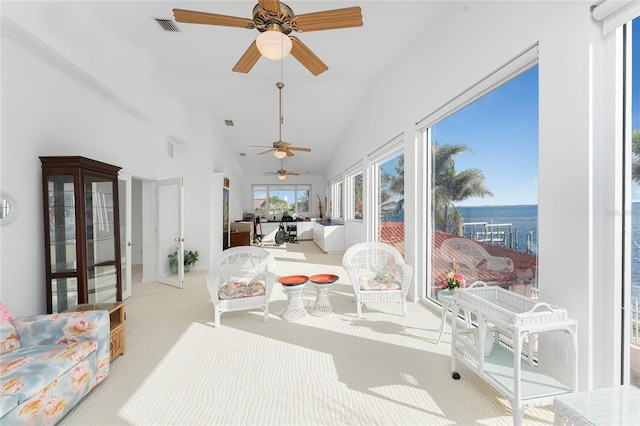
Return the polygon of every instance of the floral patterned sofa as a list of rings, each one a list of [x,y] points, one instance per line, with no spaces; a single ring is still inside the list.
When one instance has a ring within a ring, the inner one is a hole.
[[[54,425],[61,419],[85,396],[108,375],[110,358],[110,323],[108,311],[91,311],[20,317],[14,318],[0,302],[0,425],[29,424]]]

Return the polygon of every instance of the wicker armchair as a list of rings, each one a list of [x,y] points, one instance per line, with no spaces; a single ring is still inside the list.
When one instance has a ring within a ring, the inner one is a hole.
[[[366,242],[356,244],[348,249],[343,256],[343,263],[353,287],[357,308],[357,315],[360,319],[362,304],[369,302],[401,302],[403,315],[406,315],[406,299],[412,275],[412,269],[410,265],[404,263],[404,259],[398,250],[389,244],[378,242]]]
[[[464,271],[463,274],[473,279],[477,279],[479,270],[512,272],[514,269],[514,263],[510,258],[504,257],[491,256],[481,245],[470,239],[464,238],[450,238],[442,242],[440,249],[441,258],[449,263],[458,263]]]
[[[230,248],[224,251],[212,262],[207,279],[207,286],[214,306],[215,324],[216,329],[220,326],[220,314],[224,312],[262,308],[264,312],[264,321],[267,322],[269,317],[268,310],[270,296],[276,281],[276,265],[275,260],[269,252],[259,247],[241,246]]]

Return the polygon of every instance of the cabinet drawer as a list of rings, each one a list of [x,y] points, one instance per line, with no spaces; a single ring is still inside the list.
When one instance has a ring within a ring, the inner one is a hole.
[[[124,324],[111,329],[110,338],[110,360],[112,360],[118,356],[124,354],[125,344],[125,333]]]

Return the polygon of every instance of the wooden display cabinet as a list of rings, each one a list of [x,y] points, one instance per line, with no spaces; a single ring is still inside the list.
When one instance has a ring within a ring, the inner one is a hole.
[[[45,246],[47,306],[48,313],[64,312],[80,304],[110,303],[122,301],[120,237],[118,199],[118,177],[119,167],[78,156],[64,157],[40,157],[42,165],[43,207]]]

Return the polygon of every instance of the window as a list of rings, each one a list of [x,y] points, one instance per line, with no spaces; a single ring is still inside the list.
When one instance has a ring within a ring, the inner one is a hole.
[[[373,204],[376,214],[370,229],[374,240],[387,243],[395,247],[404,255],[405,249],[404,202],[404,135],[400,135],[367,157],[371,165],[368,172],[371,177]]]
[[[631,188],[631,224],[626,226],[631,239],[630,248],[631,252],[626,255],[630,258],[631,282],[626,285],[624,291],[630,294],[631,335],[630,340],[631,361],[630,365],[631,369],[630,374],[632,384],[640,385],[640,330],[638,326],[640,319],[640,18],[635,18],[631,24],[631,88],[631,126],[632,130],[631,145],[627,150],[631,154],[626,156],[629,162],[626,166],[631,168],[631,180],[629,184]]]
[[[344,183],[345,182],[341,181],[333,184],[332,197],[332,201],[333,201],[332,205],[334,206],[333,217],[335,219],[344,219]]]
[[[349,191],[350,196],[348,205],[349,211],[349,219],[353,220],[362,221],[363,219],[363,174],[364,173],[360,172],[356,174],[349,177],[348,181],[350,190]]]
[[[431,280],[427,284],[426,294],[434,298],[443,285],[445,277],[453,271],[460,273],[468,286],[478,279],[533,298],[537,297],[537,247],[538,107],[538,67],[527,55],[523,55],[523,62],[514,73],[497,78],[489,77],[482,90],[474,86],[467,95],[471,101],[461,103],[425,130],[425,141],[430,145],[430,161],[431,249]]]
[[[255,214],[262,217],[285,214],[294,215],[309,215],[309,195],[312,188],[308,185],[253,185],[252,189],[253,195],[253,209]]]

